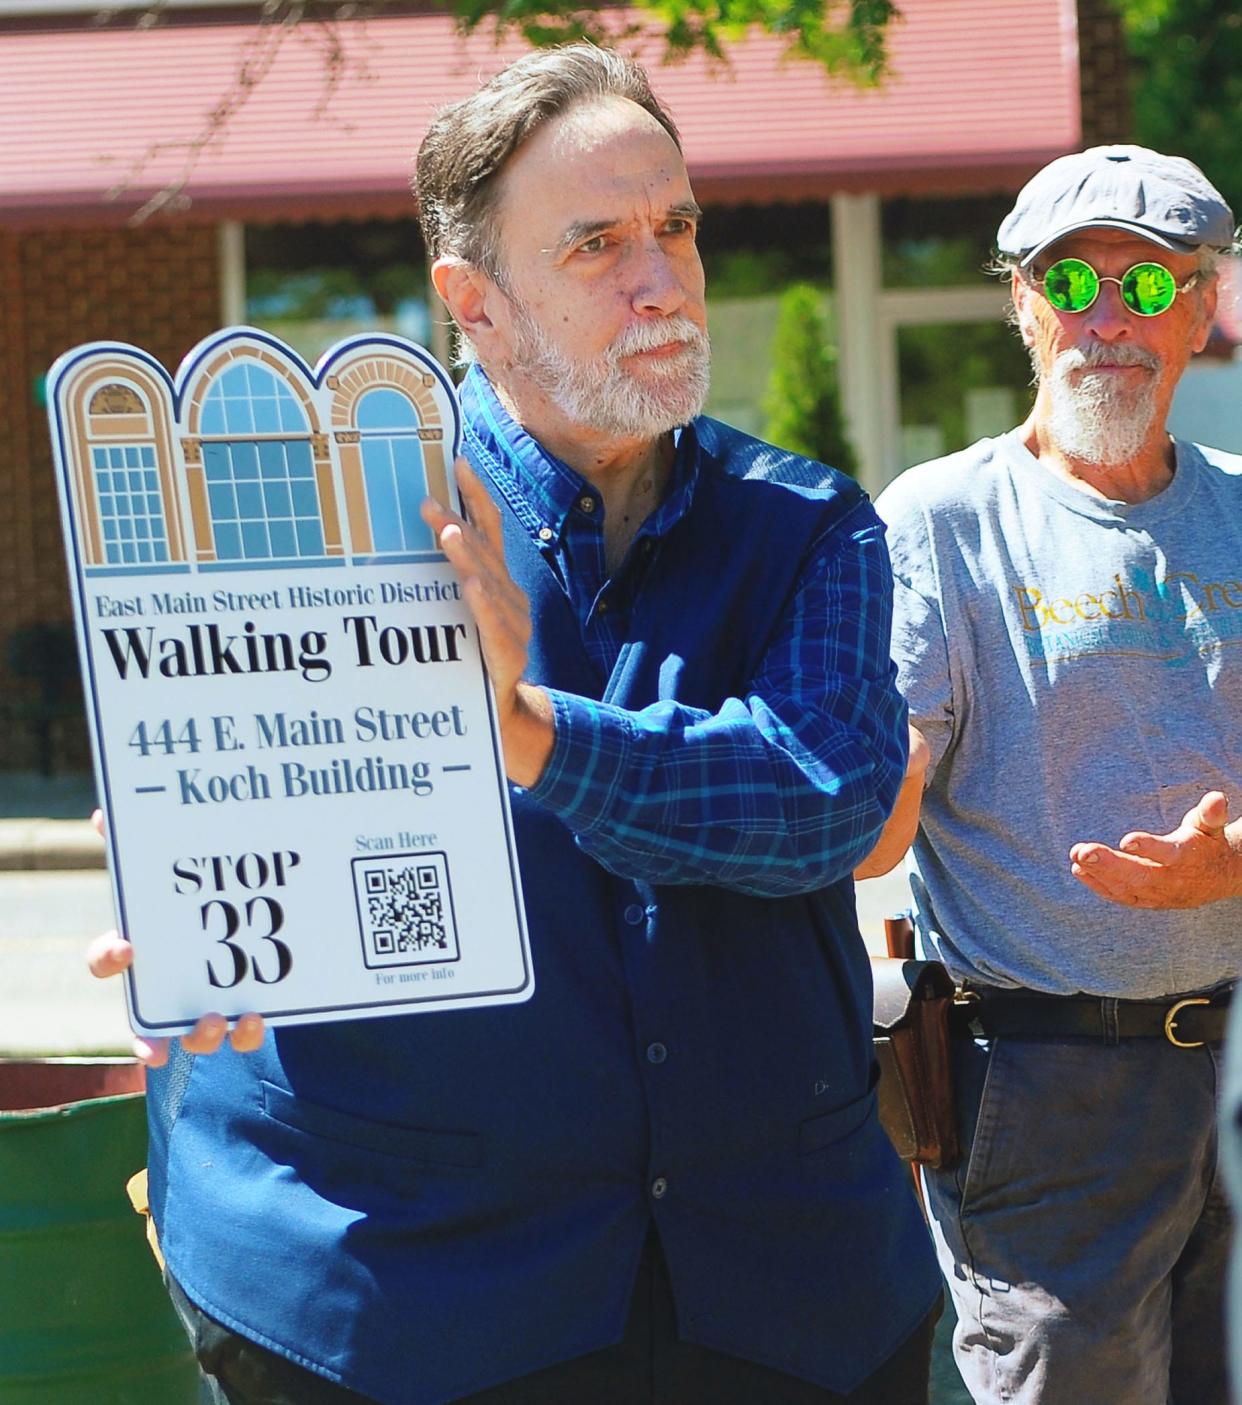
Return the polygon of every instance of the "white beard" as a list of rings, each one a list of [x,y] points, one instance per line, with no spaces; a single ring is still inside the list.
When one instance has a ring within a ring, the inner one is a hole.
[[[1050,398],[1049,432],[1056,447],[1069,458],[1107,468],[1124,466],[1137,456],[1150,433],[1157,410],[1154,392],[1161,364],[1157,355],[1125,344],[1111,346],[1093,345],[1086,350],[1071,348],[1058,355],[1046,379]],[[1102,363],[1129,364],[1146,367],[1153,373],[1134,384],[1107,374],[1091,374],[1089,367]]]
[[[578,362],[567,356],[516,298],[509,298],[516,313],[514,363],[570,422],[619,438],[654,438],[691,420],[702,411],[710,380],[710,345],[707,335],[685,314],[676,314],[653,321],[636,323],[621,333],[596,359]],[[645,376],[633,375],[620,364],[625,356],[667,345],[671,340],[685,343],[680,352],[647,364]]]

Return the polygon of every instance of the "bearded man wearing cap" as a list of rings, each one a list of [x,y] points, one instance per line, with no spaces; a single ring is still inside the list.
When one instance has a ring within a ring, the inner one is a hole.
[[[1013,431],[904,473],[879,499],[898,585],[893,649],[926,777],[907,791],[864,875],[892,865],[920,819],[910,870],[920,944],[963,984],[954,1057],[962,1156],[955,1168],[924,1173],[935,1240],[958,1315],[955,1356],[976,1401],[1050,1405],[1214,1405],[1227,1399],[1222,1301],[1230,1222],[1219,1178],[1215,1104],[1226,1011],[1242,952],[1242,823],[1229,823],[1225,796],[1242,794],[1242,459],[1169,437],[1165,423],[1179,376],[1208,339],[1217,300],[1216,259],[1234,243],[1234,218],[1225,201],[1189,161],[1119,145],[1059,158],[1031,179],[997,235],[1002,264],[1011,280],[1015,324],[1031,354],[1038,389],[1030,417]]]

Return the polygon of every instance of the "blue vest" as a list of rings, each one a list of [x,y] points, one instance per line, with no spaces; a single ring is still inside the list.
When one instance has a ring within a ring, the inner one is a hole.
[[[847,1392],[877,1368],[927,1313],[940,1284],[908,1178],[877,1123],[871,1042],[869,967],[857,927],[850,879],[799,897],[764,899],[708,886],[651,886],[619,879],[582,853],[563,824],[516,790],[513,803],[537,985],[527,1005],[277,1030],[256,1056],[216,1055],[174,1064],[152,1092],[152,1196],[169,1269],[209,1315],[384,1405],[436,1405],[620,1340],[644,1238],[654,1217],[669,1265],[682,1337]],[[666,698],[713,710],[744,691],[785,611],[805,554],[829,528],[871,508],[846,479],[825,490],[790,486],[809,466],[704,419],[695,503],[655,551],[612,677],[599,677],[561,587],[522,527],[505,508],[509,568],[531,598],[534,632],[528,679],[635,709]]]

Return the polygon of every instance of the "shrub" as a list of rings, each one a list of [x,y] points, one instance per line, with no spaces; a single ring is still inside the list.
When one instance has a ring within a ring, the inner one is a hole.
[[[767,420],[764,437],[778,446],[831,465],[856,477],[857,458],[846,434],[840,401],[835,348],[829,346],[819,290],[809,283],[795,283],[787,287],[781,298],[772,348],[772,370],[763,406]]]

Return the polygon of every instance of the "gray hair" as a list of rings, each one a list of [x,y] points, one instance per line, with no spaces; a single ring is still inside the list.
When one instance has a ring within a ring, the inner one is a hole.
[[[648,112],[681,148],[680,138],[673,120],[655,97],[643,67],[613,51],[578,42],[530,54],[500,71],[474,94],[438,111],[418,151],[414,187],[419,203],[419,218],[430,257],[455,256],[504,284],[497,218],[501,178],[506,163],[539,128],[584,101],[616,97],[630,100]]]

